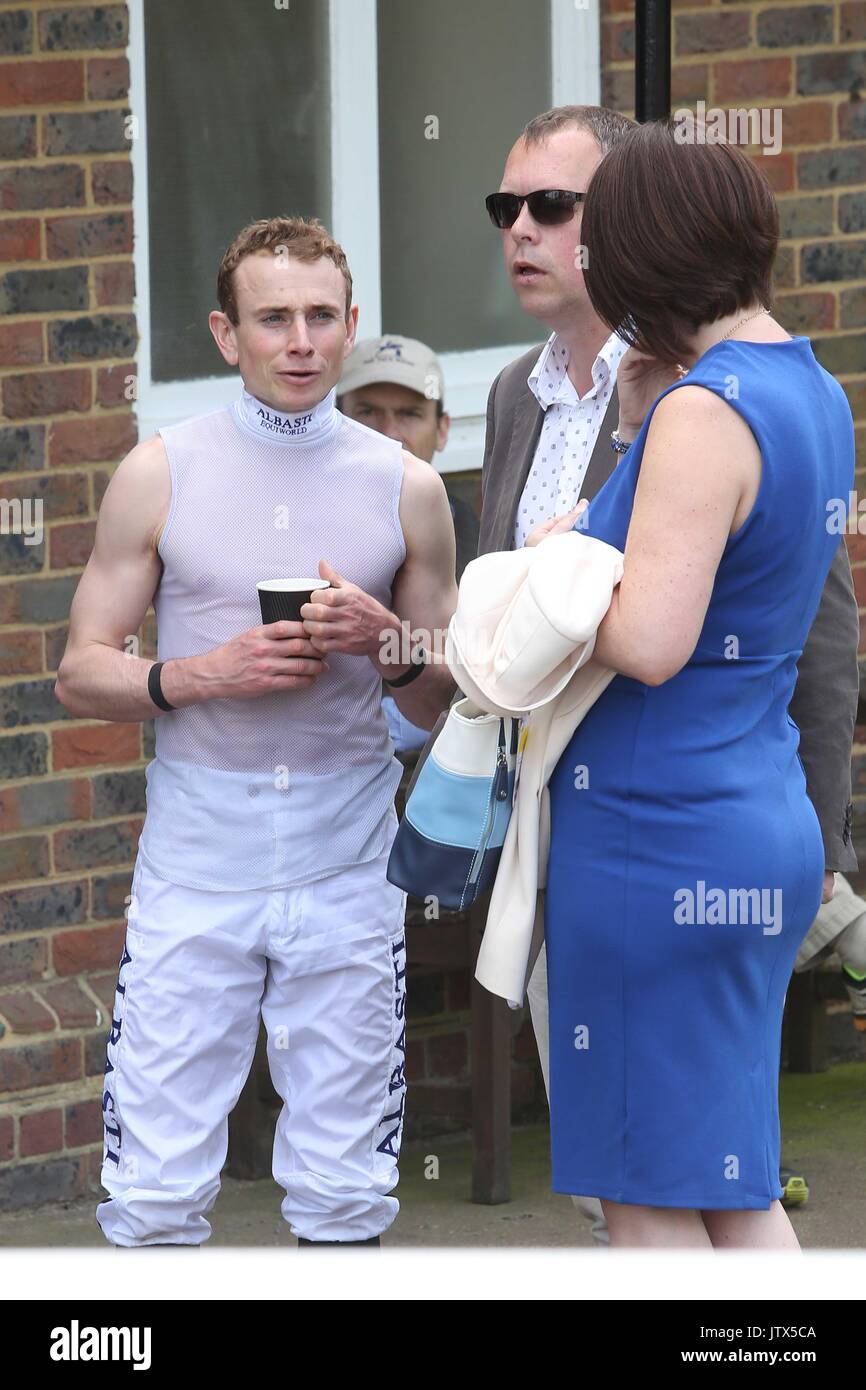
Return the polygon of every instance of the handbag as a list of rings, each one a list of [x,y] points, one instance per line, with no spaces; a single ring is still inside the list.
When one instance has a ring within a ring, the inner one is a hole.
[[[454,703],[410,791],[390,852],[386,875],[389,882],[418,898],[436,897],[441,906],[464,910],[490,886],[496,873],[512,810],[520,719],[487,713],[465,698]]]

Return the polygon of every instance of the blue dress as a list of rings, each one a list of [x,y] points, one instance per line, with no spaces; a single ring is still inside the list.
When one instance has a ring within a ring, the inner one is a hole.
[[[719,342],[708,348],[685,378],[659,395],[633,444],[584,513],[582,530],[620,548],[625,545],[646,434],[657,400],[683,385],[702,385],[722,396],[746,419],[762,451],[761,484],[752,512],[725,545],[696,650],[677,675],[656,687],[617,674],[579,725],[550,778],[551,838],[545,911],[550,1021],[550,1099],[553,1190],[629,1203],[700,1209],[766,1208],[780,1196],[778,1086],[783,1003],[798,947],[819,909],[824,867],[822,837],[798,752],[799,732],[787,713],[800,657],[841,534],[827,521],[830,498],[847,500],[854,478],[854,424],[843,388],[817,363],[807,337],[769,343]]]

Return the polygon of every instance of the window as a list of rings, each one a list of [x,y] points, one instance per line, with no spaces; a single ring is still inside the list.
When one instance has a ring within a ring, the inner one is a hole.
[[[319,216],[345,248],[353,271],[361,337],[397,331],[427,340],[442,358],[452,430],[447,449],[436,459],[443,472],[480,467],[485,404],[490,382],[505,363],[545,336],[545,329],[520,311],[503,272],[498,236],[487,220],[482,197],[498,185],[505,155],[526,119],[553,104],[599,101],[598,11],[575,0],[435,0],[257,0],[256,5],[217,0],[130,0],[131,109],[139,124],[133,144],[137,311],[140,331],[138,416],[142,437],[167,423],[222,405],[236,396],[240,379],[221,360],[207,325],[219,259],[236,230],[257,217],[283,212]]]

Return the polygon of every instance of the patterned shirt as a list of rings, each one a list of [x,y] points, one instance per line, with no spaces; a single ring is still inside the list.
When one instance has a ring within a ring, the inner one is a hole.
[[[617,369],[628,345],[613,332],[601,348],[592,366],[593,387],[580,398],[567,374],[569,350],[554,332],[547,341],[527,381],[530,389],[545,412],[541,433],[518,507],[513,538],[514,549],[522,546],[528,533],[539,523],[572,510],[576,505],[593,450],[615,385]]]

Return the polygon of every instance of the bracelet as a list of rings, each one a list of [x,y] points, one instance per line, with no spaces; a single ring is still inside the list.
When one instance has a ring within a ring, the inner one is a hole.
[[[148,674],[148,692],[154,704],[166,711],[171,711],[177,708],[168,702],[161,689],[160,672],[164,662],[158,661],[151,665]]]
[[[386,684],[392,688],[399,688],[407,685],[421,674],[427,663],[427,652],[419,646],[417,658],[413,655],[410,660],[410,667],[403,675],[393,681],[383,677]]]
[[[634,441],[625,441],[621,439],[618,430],[612,430],[610,436],[611,447],[618,453],[623,454],[628,451]]]

